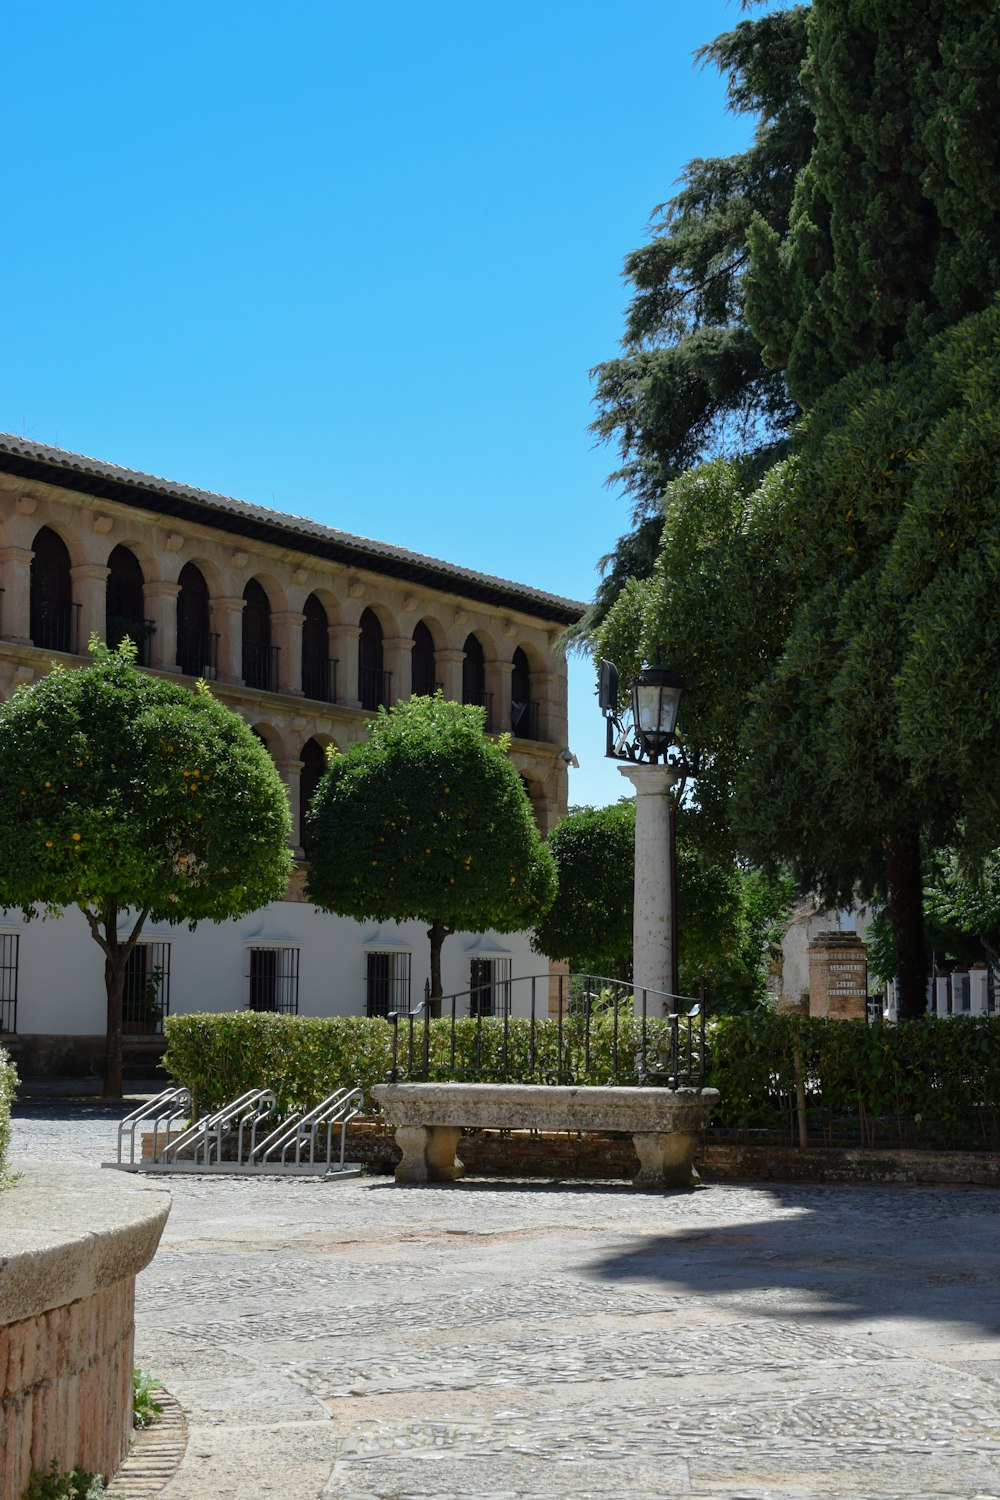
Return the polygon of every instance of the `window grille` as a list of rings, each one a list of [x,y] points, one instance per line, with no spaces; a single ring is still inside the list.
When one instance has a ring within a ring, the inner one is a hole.
[[[411,954],[407,952],[367,952],[366,957],[366,1012],[368,1016],[386,1016],[391,1012],[408,1015],[410,1008],[411,982]]]
[[[169,942],[147,942],[139,941],[126,961],[123,1001],[123,1030],[128,1033],[162,1033],[163,1019],[169,1012],[171,946]]]
[[[0,933],[0,1032],[12,1033],[16,1031],[17,994],[19,961],[19,933]]]
[[[299,993],[299,949],[295,947],[261,947],[250,949],[249,993],[248,1008],[255,1011],[269,1011],[294,1015],[298,1013]]]
[[[470,961],[470,1016],[502,1016],[510,1014],[511,982],[511,960],[507,958],[477,958]]]

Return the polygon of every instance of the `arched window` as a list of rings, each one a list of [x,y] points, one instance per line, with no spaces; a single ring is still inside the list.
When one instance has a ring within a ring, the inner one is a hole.
[[[276,681],[276,661],[277,649],[271,645],[270,603],[267,594],[257,580],[253,579],[247,583],[243,596],[245,603],[242,620],[243,680],[248,687],[270,691],[274,689]]]
[[[218,635],[209,630],[210,616],[208,587],[199,567],[189,562],[184,565],[179,575],[180,592],[177,599],[177,648],[176,661],[183,674],[213,680],[217,674],[217,651]]]
[[[514,651],[511,678],[511,728],[513,733],[520,738],[536,740],[538,736],[538,703],[530,700],[530,666],[526,653],[519,647]]]
[[[304,848],[307,842],[306,815],[309,805],[327,768],[326,755],[324,749],[314,738],[310,738],[303,747],[301,753],[302,769],[300,775],[300,818],[299,841]]]
[[[464,704],[474,704],[486,708],[485,726],[488,731],[492,725],[492,695],[486,692],[485,681],[485,661],[483,648],[476,635],[470,634],[463,645],[465,654],[463,665],[462,700]]]
[[[62,539],[50,528],[43,526],[36,535],[32,544],[33,556],[30,569],[30,631],[33,645],[65,652],[78,651],[77,628],[78,606],[73,603],[69,553]]]
[[[108,645],[114,650],[126,636],[136,645],[138,664],[147,664],[147,641],[152,625],[144,619],[144,578],[140,562],[126,546],[118,545],[112,551],[108,559],[109,573],[106,584],[106,614],[105,637]]]
[[[302,688],[305,697],[326,702],[335,702],[334,664],[329,655],[328,617],[325,608],[315,594],[310,594],[305,603],[303,612],[305,617],[302,628]]]
[[[360,620],[359,655],[359,695],[362,708],[373,711],[386,703],[389,695],[389,676],[383,670],[383,631],[377,616],[369,609],[365,609]]]
[[[432,635],[426,624],[419,622],[416,626],[413,633],[411,692],[415,695],[432,696],[436,690],[436,680],[435,649]]]

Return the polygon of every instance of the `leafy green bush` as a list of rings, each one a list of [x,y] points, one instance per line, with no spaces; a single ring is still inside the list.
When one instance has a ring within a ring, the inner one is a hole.
[[[721,1092],[713,1124],[749,1135],[758,1130],[798,1140],[796,1088],[801,1081],[810,1138],[818,1143],[853,1139],[867,1145],[919,1145],[959,1149],[1000,1149],[1000,1023],[980,1017],[925,1018],[896,1026],[817,1020],[760,1009],[750,1014],[715,1018],[708,1025],[707,1083]],[[196,1112],[206,1113],[254,1086],[273,1088],[282,1114],[314,1105],[337,1088],[361,1086],[370,1102],[370,1087],[386,1080],[392,1065],[392,1029],[383,1019],[355,1017],[319,1019],[243,1012],[168,1017],[165,1065],[178,1083],[190,1088]],[[527,1020],[466,1019],[430,1021],[427,1071],[431,1080],[541,1082],[571,1079],[578,1084],[634,1084],[643,1068],[641,1022],[609,1006],[592,1014],[572,1013],[560,1023],[547,1017],[532,1027]],[[647,1022],[645,1068],[651,1082],[665,1077],[670,1067],[670,1025],[662,1019]],[[399,1024],[398,1076],[401,1082],[423,1076],[424,1024],[417,1019],[412,1030],[412,1066],[407,1022]]]
[[[392,1029],[384,1019],[356,1017],[318,1019],[250,1012],[174,1015],[164,1022],[168,1043],[163,1063],[174,1079],[191,1091],[195,1115],[205,1114],[254,1086],[273,1089],[281,1113],[311,1107],[339,1087],[362,1087],[367,1099],[374,1084],[387,1081],[392,1064]],[[436,1080],[480,1078],[484,1081],[540,1081],[569,1074],[578,1083],[634,1082],[641,1053],[641,1026],[633,1017],[608,1010],[588,1020],[584,1015],[538,1020],[533,1031],[527,1019],[512,1018],[507,1027],[497,1019],[462,1019],[455,1023],[453,1049],[450,1019],[432,1020],[429,1029],[429,1075]],[[420,1019],[413,1026],[413,1065],[410,1069],[409,1026],[405,1021],[399,1025],[399,1079],[415,1078],[422,1073],[424,1026]],[[646,1067],[653,1073],[665,1070],[669,1039],[666,1021],[648,1022]]]
[[[163,1407],[156,1399],[154,1392],[162,1387],[147,1371],[137,1367],[133,1372],[133,1428],[143,1428],[151,1425],[162,1415]]]
[[[18,1081],[16,1068],[8,1053],[0,1046],[0,1189],[11,1181],[7,1171],[7,1155],[9,1146],[11,1125],[10,1117],[12,1104]]]
[[[116,1500],[105,1489],[102,1478],[78,1466],[69,1471],[61,1471],[55,1459],[46,1471],[32,1470],[28,1483],[21,1500]]]
[[[1000,1148],[1000,1024],[981,1017],[921,1018],[897,1026],[867,1025],[862,1021],[831,1021],[761,1012],[753,1016],[721,1018],[710,1026],[709,1082],[721,1092],[715,1123],[744,1131],[781,1129],[796,1139],[796,1082],[802,1080],[810,1138],[822,1142],[854,1135],[862,1144],[921,1145],[953,1149]]]

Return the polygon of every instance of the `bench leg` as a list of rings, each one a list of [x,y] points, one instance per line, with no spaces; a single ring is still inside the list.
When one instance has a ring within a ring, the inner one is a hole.
[[[402,1183],[419,1183],[455,1181],[464,1175],[464,1168],[455,1153],[461,1132],[457,1127],[400,1126],[395,1129],[395,1140],[404,1155],[395,1172],[395,1181]]]
[[[676,1132],[634,1132],[632,1139],[641,1166],[633,1181],[633,1186],[660,1188],[694,1188],[701,1181],[694,1167],[694,1158],[699,1140],[698,1135]]]

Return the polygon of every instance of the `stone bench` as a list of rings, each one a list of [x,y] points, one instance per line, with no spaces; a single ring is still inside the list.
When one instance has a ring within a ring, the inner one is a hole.
[[[693,1187],[699,1182],[693,1163],[700,1133],[705,1128],[719,1095],[717,1090],[685,1088],[674,1090],[652,1087],[602,1087],[469,1083],[407,1083],[376,1085],[371,1091],[387,1122],[395,1127],[395,1139],[403,1154],[395,1175],[397,1183],[453,1182],[464,1174],[455,1152],[462,1128],[587,1132],[612,1131],[630,1133],[641,1166],[632,1183],[641,1187]]]

